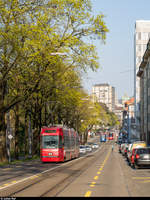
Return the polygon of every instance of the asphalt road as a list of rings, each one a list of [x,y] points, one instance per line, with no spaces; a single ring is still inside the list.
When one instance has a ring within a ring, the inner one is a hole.
[[[10,167],[12,168],[0,168],[0,196],[2,197],[6,196],[17,197],[56,197],[54,196],[63,197],[119,197],[146,196],[150,196],[150,169],[132,169],[127,163],[125,159],[118,151],[118,146],[116,143],[113,153],[111,149],[112,142],[109,142],[101,144],[100,148],[93,152],[74,160],[59,164],[53,163],[49,163],[43,164],[39,162],[41,161],[28,162],[21,165]]]

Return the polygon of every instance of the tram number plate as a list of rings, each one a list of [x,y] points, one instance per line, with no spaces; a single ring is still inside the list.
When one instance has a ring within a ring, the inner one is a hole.
[[[48,152],[48,155],[52,155],[51,151],[49,154]]]

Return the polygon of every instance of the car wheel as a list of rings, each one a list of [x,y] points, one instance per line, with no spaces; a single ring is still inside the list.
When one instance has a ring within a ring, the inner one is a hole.
[[[131,166],[134,170],[135,169],[135,165],[132,163],[131,162]]]

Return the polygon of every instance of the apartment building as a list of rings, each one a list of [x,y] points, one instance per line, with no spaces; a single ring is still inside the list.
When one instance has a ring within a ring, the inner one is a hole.
[[[137,75],[139,77],[140,81],[140,120],[140,130],[141,128],[140,134],[140,138],[141,140],[145,140],[147,143],[147,145],[150,145],[150,39],[149,41],[141,63]]]
[[[95,84],[92,88],[93,101],[96,102],[100,102],[106,104],[106,105],[109,109],[110,111],[114,111],[115,109],[115,103],[116,99],[115,94],[115,87],[110,86],[108,83],[104,83],[100,84]]]
[[[135,117],[137,128],[137,136],[139,139],[140,135],[140,103],[139,105],[140,99],[140,79],[137,75],[138,70],[142,60],[144,54],[146,49],[147,43],[150,37],[150,21],[148,20],[137,20],[135,24],[135,28],[134,43],[134,102],[134,107]]]

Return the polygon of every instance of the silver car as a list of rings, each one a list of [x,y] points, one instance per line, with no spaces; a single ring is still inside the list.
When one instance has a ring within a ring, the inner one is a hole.
[[[135,150],[134,159],[134,164],[133,164],[135,168],[142,167],[140,166],[145,166],[150,167],[150,149],[149,147],[145,147],[143,148],[139,148]]]
[[[86,152],[86,147],[84,145],[80,145],[79,151],[81,154],[85,154]]]
[[[93,150],[95,148],[98,148],[100,146],[96,143],[95,142],[92,146]]]
[[[88,152],[91,152],[92,151],[92,147],[89,145],[84,146],[86,147],[86,151]]]

